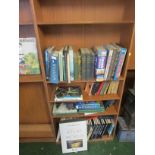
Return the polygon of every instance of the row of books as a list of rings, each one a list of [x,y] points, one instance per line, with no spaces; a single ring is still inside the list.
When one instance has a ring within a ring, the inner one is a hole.
[[[84,113],[90,113],[103,112],[108,108],[115,103],[115,100],[107,100],[109,101],[95,102],[97,101],[83,102],[67,103],[54,103],[53,110],[53,115],[69,114]]]
[[[119,81],[104,81],[102,82],[87,82],[85,88],[85,92],[89,94],[89,96],[94,95],[98,95],[113,94],[117,94],[118,87],[119,85]]]
[[[99,116],[101,117],[93,118],[87,121],[87,140],[92,139],[102,138],[105,135],[111,136],[115,126],[114,119],[114,117],[112,116]]]
[[[87,137],[87,141],[90,140],[101,138],[105,135],[110,136],[111,136],[113,132],[115,127],[114,116],[110,115],[112,116],[103,116],[88,118],[89,119],[85,120],[87,125],[86,129],[87,131],[86,130]],[[76,120],[72,118],[62,118],[60,121],[59,126],[60,128],[60,124],[65,123],[67,125],[68,122],[70,125],[70,129],[73,123],[74,125],[74,122],[78,122],[77,123],[85,119],[80,120],[82,119],[77,120],[79,119]],[[59,142],[60,141],[62,136],[60,130],[61,129],[58,129],[57,138],[56,137],[56,142]],[[65,127],[64,131],[66,129]],[[75,129],[78,130],[80,129]],[[82,126],[81,127],[82,129]],[[61,130],[62,132],[62,129]]]
[[[49,47],[45,50],[45,61],[46,75],[46,79],[53,83],[66,82],[70,83],[71,81],[78,80],[92,80],[96,79],[96,81],[111,80],[117,80],[121,74],[127,50],[126,48],[122,47],[115,43],[114,44],[110,44],[103,46],[96,46],[92,48],[81,48],[77,51],[75,52],[72,47],[73,46],[66,46],[57,51],[54,47],[55,46]]]

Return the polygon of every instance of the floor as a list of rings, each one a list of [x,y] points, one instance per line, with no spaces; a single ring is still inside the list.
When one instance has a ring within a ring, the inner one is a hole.
[[[67,155],[134,155],[135,153],[135,143],[127,142],[118,142],[117,138],[110,142],[103,142],[89,143],[88,146],[88,151],[81,152],[75,153],[71,153]],[[47,143],[43,142],[45,143],[20,143],[19,146],[19,155],[62,155],[61,149],[61,145],[60,144],[50,143],[49,142]]]

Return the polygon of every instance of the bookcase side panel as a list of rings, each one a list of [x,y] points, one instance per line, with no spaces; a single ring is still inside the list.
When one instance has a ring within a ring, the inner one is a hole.
[[[44,90],[43,88],[43,84],[41,83],[23,83],[19,85],[19,105],[19,120],[21,124],[28,123],[26,124],[41,123],[50,123],[50,118],[48,112],[46,103]]]

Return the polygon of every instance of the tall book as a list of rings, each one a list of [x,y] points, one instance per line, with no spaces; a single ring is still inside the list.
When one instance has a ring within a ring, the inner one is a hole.
[[[69,56],[69,60],[70,74],[70,80],[73,81],[74,81],[74,54],[72,46],[69,46],[68,50]]]
[[[50,66],[50,82],[53,83],[57,84],[59,81],[59,66],[58,57],[58,53],[57,52],[53,52],[51,55]]]
[[[63,47],[58,53],[59,59],[58,63],[59,61],[59,76],[60,82],[63,81],[63,64],[64,66],[63,61]]]
[[[51,54],[54,49],[54,46],[50,47],[49,47],[45,50],[44,54],[45,60],[45,67],[46,79],[49,80],[50,78],[50,58]]]
[[[85,48],[80,48],[81,56],[81,78],[82,80],[86,80],[86,53],[87,49]]]
[[[36,43],[36,38],[32,37],[33,38],[19,38],[19,73],[20,75],[31,74],[40,74],[40,69],[38,57]]]
[[[114,52],[113,48],[111,48],[111,47],[107,45],[106,48],[108,52],[108,55],[106,67],[104,76],[104,80],[107,80],[108,78],[108,76],[111,64],[112,59]]]
[[[93,48],[96,55],[96,65],[95,63],[96,70],[95,68],[96,72],[96,75],[103,74],[104,76],[106,65],[106,61],[108,52],[107,52],[106,48],[105,48],[102,46],[97,46]]]
[[[125,58],[127,51],[127,49],[116,44],[113,46],[117,47],[120,52],[118,60],[118,65],[117,63],[116,69],[114,75],[114,80],[117,80],[119,77],[121,73]]]
[[[74,80],[78,80],[78,52],[74,52]]]
[[[68,46],[66,45],[63,50],[63,80],[66,81],[67,81],[67,56]]]

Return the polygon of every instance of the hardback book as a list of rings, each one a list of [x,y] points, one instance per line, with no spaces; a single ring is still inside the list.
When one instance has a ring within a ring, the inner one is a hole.
[[[83,97],[82,92],[80,87],[76,86],[68,86],[70,87],[66,86],[59,86],[61,87],[57,87],[55,93],[55,101],[61,102],[66,101],[79,101],[83,100]]]
[[[95,63],[96,71],[96,75],[100,74],[104,74],[105,72],[106,63],[107,55],[108,52],[107,51],[103,46],[97,46],[93,48],[95,53],[96,53],[96,65]]]
[[[77,110],[75,106],[74,107],[74,103],[54,103],[53,108],[53,114],[55,115],[68,114],[72,114],[77,113]]]
[[[67,52],[67,82],[70,83],[71,82],[70,69],[70,60],[69,49]]]
[[[102,88],[100,92],[100,95],[104,95],[104,93],[109,82],[105,81]]]
[[[96,94],[100,86],[100,83],[99,82],[95,82],[91,91],[91,94],[94,95]]]
[[[67,120],[65,121],[61,121],[59,124],[61,139],[62,154],[63,153],[67,153],[83,151],[87,150],[87,121],[85,120]]]
[[[87,61],[86,63],[87,59],[87,55],[86,57],[87,53],[87,49],[85,48],[80,48],[81,56],[81,78],[82,80],[86,80],[86,69],[87,65],[86,67]]]
[[[73,54],[74,60],[74,80],[78,80],[78,52],[74,52],[74,56]]]
[[[105,82],[101,82],[100,86],[96,94],[96,95],[100,95],[100,93],[103,87],[104,83]]]
[[[59,83],[59,66],[58,57],[58,53],[59,52],[55,51],[51,54],[50,58],[51,56],[50,61],[50,82],[55,84]]]
[[[116,52],[114,48],[111,44],[108,44],[106,47],[107,50],[111,53],[111,57],[108,59],[110,59],[108,63],[110,62],[111,63],[107,65],[109,65],[108,72],[105,78],[107,79],[105,80],[111,80],[112,72],[115,60],[116,56]]]
[[[81,55],[79,51],[78,50],[77,55],[78,59],[77,57],[78,61],[77,59],[78,62],[78,78],[80,81],[81,77]]]
[[[120,51],[117,47],[112,44],[113,48],[114,46],[114,52],[115,50],[116,54],[113,66],[111,75],[111,79],[114,79],[114,76],[116,68],[118,64],[119,59]]]
[[[54,46],[50,46],[52,47],[48,47],[45,51],[44,53],[45,59],[45,67],[46,79],[49,80],[50,78],[50,65],[51,55],[54,50]]]
[[[114,46],[118,48],[120,52],[118,60],[118,65],[117,63],[116,69],[114,75],[114,80],[116,80],[120,77],[122,70],[123,65],[125,60],[126,52],[127,54],[127,49],[116,44]]]
[[[74,81],[74,54],[72,46],[69,46],[68,48],[69,60],[70,74],[70,81]]]
[[[66,45],[63,50],[63,80],[66,81],[67,81],[68,77],[67,70],[67,56],[68,46]]]
[[[63,80],[63,48],[59,50],[61,51],[58,52],[58,56],[59,60],[58,59],[59,65],[59,79],[61,83]]]
[[[36,74],[40,74],[40,67],[38,57],[36,43],[36,38],[32,37],[30,38],[19,38],[19,74],[22,75],[29,74],[31,75]]]

